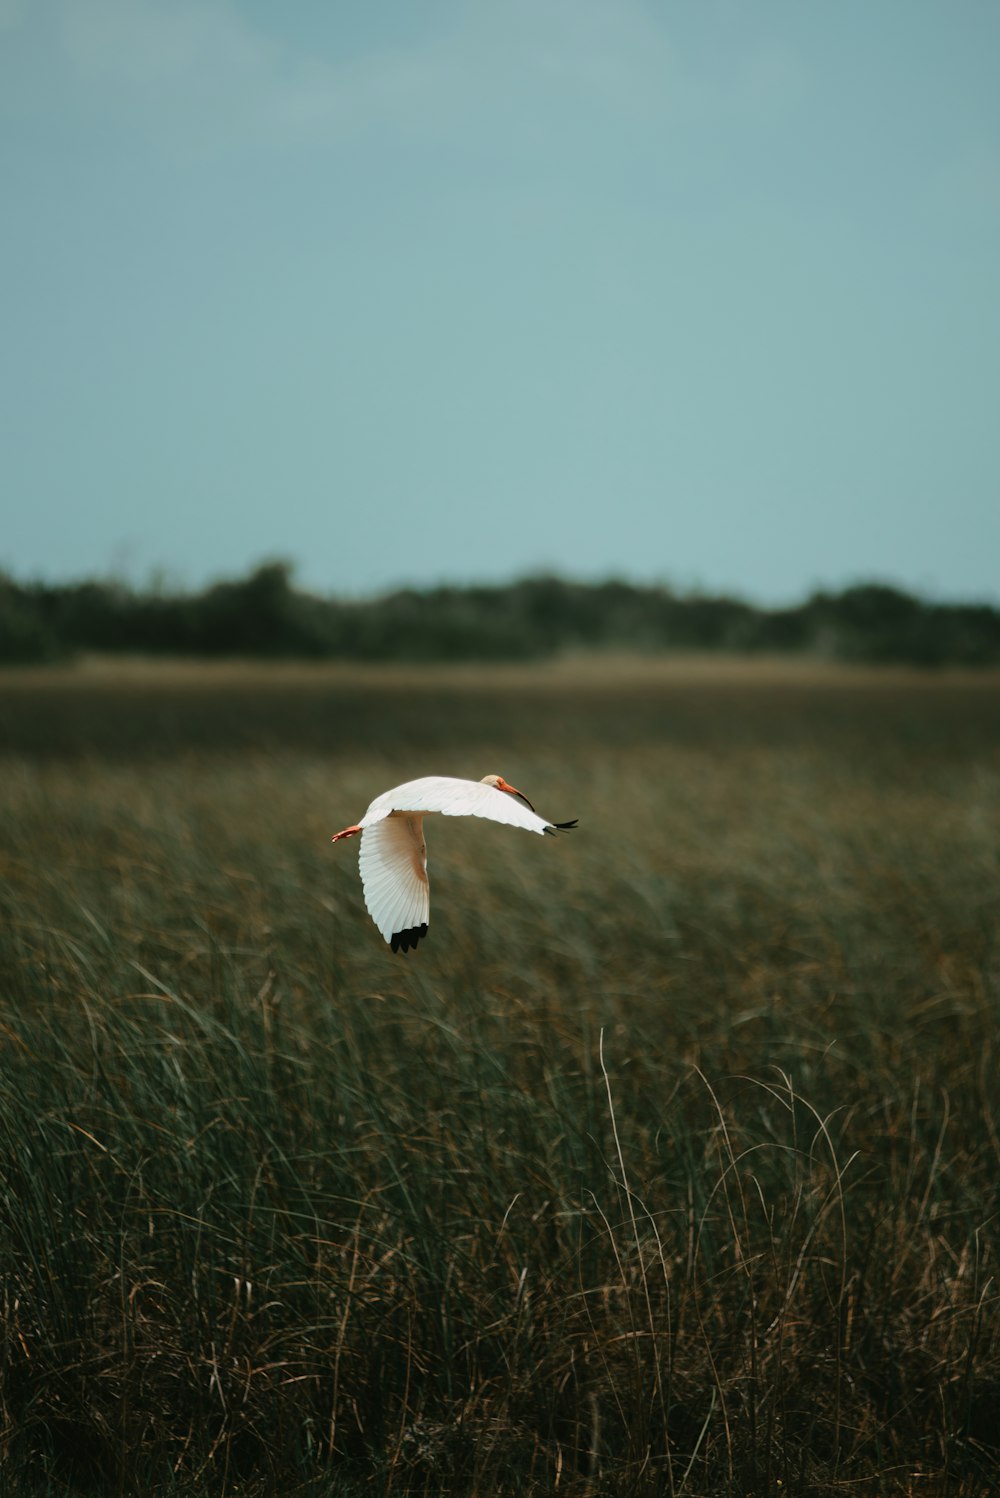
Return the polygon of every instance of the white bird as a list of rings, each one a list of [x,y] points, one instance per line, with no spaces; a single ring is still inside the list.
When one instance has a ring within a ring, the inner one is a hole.
[[[372,802],[361,821],[333,835],[333,843],[362,833],[359,862],[366,906],[378,930],[394,951],[408,952],[427,934],[429,913],[429,889],[422,822],[425,814],[440,813],[447,816],[472,815],[547,835],[575,827],[578,822],[550,823],[537,815],[527,798],[499,775],[491,774],[479,782],[450,777],[428,776],[404,784],[383,793]]]

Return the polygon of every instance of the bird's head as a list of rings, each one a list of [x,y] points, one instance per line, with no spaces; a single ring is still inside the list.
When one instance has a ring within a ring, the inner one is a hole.
[[[509,784],[500,774],[490,774],[483,777],[481,782],[520,799],[534,813],[534,808],[526,796],[516,788]]]

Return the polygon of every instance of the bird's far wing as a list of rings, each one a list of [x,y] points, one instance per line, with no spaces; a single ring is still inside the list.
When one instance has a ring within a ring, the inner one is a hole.
[[[487,818],[503,824],[515,826],[541,834],[552,826],[509,793],[501,791],[490,785],[453,777],[426,777],[399,786],[379,797],[371,806],[362,824],[367,826],[369,818],[386,817],[392,812],[438,813],[451,816],[466,815]]]
[[[377,928],[393,950],[407,952],[427,933],[429,914],[429,888],[420,815],[387,817],[365,827],[361,838],[359,865],[366,905]]]

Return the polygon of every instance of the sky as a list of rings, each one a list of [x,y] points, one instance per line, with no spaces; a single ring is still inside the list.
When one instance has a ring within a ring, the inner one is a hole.
[[[617,577],[782,603],[861,580],[885,580],[934,598],[1000,601],[1000,10],[993,0],[791,0],[367,0],[0,0],[0,567],[25,580],[109,575],[194,588],[272,557],[290,560],[299,584],[324,594],[369,595],[400,585],[501,581],[546,570],[582,580]]]

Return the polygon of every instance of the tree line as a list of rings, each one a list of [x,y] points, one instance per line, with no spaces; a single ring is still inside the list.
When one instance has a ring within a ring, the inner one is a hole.
[[[291,565],[275,560],[258,566],[243,578],[218,582],[198,592],[134,587],[113,579],[66,583],[20,582],[0,572],[0,662],[22,663],[66,660],[81,652],[127,652],[153,655],[328,658],[362,661],[527,660],[580,649],[701,650],[747,653],[802,653],[850,661],[980,665],[1000,663],[1000,609],[987,604],[933,603],[883,583],[861,583],[838,592],[818,591],[796,606],[769,610],[726,595],[681,594],[666,586],[639,586],[615,580],[589,585],[553,576],[531,576],[506,585],[402,589],[364,601],[323,597],[295,587]]]

